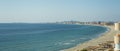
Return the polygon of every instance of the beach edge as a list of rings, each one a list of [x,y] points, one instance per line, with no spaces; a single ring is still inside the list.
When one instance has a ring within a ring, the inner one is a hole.
[[[81,44],[79,44],[74,47],[68,49],[64,49],[64,51],[74,51],[81,50],[86,47],[91,46],[95,46],[99,44],[100,43],[107,41],[113,41],[113,36],[117,33],[114,29],[114,26],[109,26],[95,25],[89,25],[92,26],[96,26],[105,27],[110,30],[105,31],[107,32],[102,33],[102,35],[96,38],[94,38]],[[103,39],[104,39],[104,40],[103,41]]]

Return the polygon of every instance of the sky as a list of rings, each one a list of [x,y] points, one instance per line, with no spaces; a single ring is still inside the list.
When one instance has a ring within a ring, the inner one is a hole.
[[[120,21],[120,0],[0,0],[0,23],[6,23],[17,22],[34,23],[48,22],[65,21],[71,21],[69,20],[78,21]]]

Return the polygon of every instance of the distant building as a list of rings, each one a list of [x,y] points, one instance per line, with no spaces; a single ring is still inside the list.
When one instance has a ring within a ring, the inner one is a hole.
[[[120,51],[120,34],[116,34],[114,37],[114,41],[115,45],[114,51]]]
[[[115,23],[115,30],[119,31],[120,29],[120,23]]]

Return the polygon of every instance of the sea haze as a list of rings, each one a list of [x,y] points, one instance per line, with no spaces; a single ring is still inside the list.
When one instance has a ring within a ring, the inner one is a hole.
[[[82,25],[75,25],[59,24],[17,24],[13,23],[9,24],[5,23],[6,24],[0,24],[0,51],[58,51],[69,48],[76,46],[77,44],[84,43],[84,42],[92,39],[97,37],[103,33],[103,32],[107,31],[107,28],[98,26],[94,26]]]

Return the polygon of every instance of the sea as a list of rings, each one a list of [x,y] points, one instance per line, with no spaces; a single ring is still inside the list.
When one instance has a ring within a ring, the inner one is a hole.
[[[105,28],[107,27],[96,26],[84,25],[66,24],[50,24],[34,23],[0,23],[0,51],[64,51],[62,50],[66,49],[76,46],[76,45],[81,44],[94,38],[96,38],[100,36],[109,29]]]

